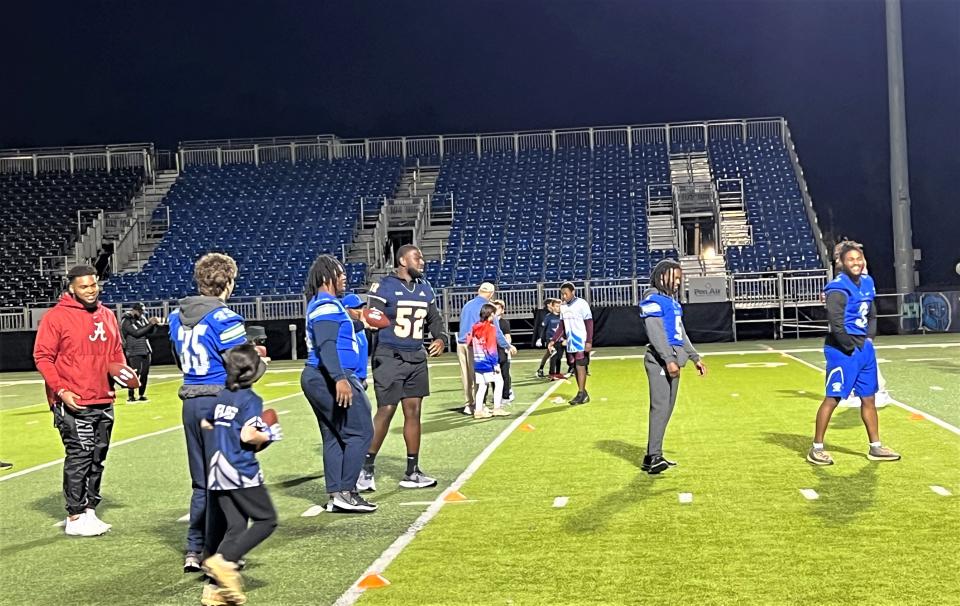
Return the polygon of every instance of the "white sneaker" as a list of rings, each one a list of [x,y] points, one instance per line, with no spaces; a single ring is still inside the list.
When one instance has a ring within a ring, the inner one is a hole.
[[[72,521],[68,516],[65,523],[65,534],[69,536],[98,536],[103,534],[108,530],[94,524],[86,515],[82,514]]]
[[[356,491],[359,493],[376,491],[376,486],[374,473],[363,470],[362,469],[356,485]]]
[[[857,396],[851,396],[847,398],[841,399],[839,403],[839,407],[850,408],[859,408],[861,405],[861,399]]]
[[[884,407],[892,403],[893,399],[887,391],[878,391],[875,396],[875,406],[878,408]]]
[[[113,526],[104,522],[97,517],[95,510],[91,508],[87,508],[85,511],[84,516],[91,520],[93,526],[103,527],[105,531],[110,530]]]

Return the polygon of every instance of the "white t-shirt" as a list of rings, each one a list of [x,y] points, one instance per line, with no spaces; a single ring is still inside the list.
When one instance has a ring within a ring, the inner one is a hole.
[[[574,298],[570,302],[561,304],[561,319],[564,325],[566,337],[566,351],[574,353],[585,351],[585,346],[587,335],[585,320],[592,320],[591,308],[583,298]]]

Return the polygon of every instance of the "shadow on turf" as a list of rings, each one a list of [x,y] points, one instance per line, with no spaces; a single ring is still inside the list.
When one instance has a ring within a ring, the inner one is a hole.
[[[673,492],[673,489],[655,490],[654,483],[659,476],[652,476],[639,471],[645,450],[633,444],[617,440],[602,440],[595,443],[595,448],[601,451],[624,460],[638,469],[638,474],[624,487],[617,491],[602,495],[589,506],[567,517],[563,523],[567,532],[581,534],[603,531],[612,521],[613,516],[622,510],[633,507],[640,501],[663,494]]]
[[[811,446],[812,436],[807,434],[768,433],[762,434],[765,442],[781,447],[796,454],[798,458],[805,460],[806,455]],[[865,457],[865,453],[851,450],[826,442],[825,449],[832,453],[836,453],[847,454],[861,457]]]
[[[801,394],[796,390],[783,389],[775,391],[783,397],[789,397],[797,399],[811,400],[820,402],[823,399],[821,395],[809,392]]]
[[[867,462],[854,474],[840,475],[821,467],[813,467],[812,470],[819,482],[814,488],[821,497],[811,503],[810,514],[821,519],[828,526],[845,526],[855,522],[860,515],[871,508],[874,504],[878,480],[876,472],[878,463]]]

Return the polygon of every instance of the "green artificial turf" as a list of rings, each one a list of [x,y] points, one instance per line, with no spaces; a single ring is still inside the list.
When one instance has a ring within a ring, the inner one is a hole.
[[[856,410],[838,410],[826,439],[838,465],[814,469],[803,461],[822,387],[822,374],[778,353],[711,353],[707,378],[685,371],[678,408],[667,435],[666,450],[681,465],[656,479],[637,470],[646,440],[646,383],[636,348],[602,349],[591,366],[591,404],[575,408],[548,399],[526,420],[535,430],[512,433],[461,490],[472,502],[446,505],[383,573],[393,584],[364,594],[359,603],[412,604],[862,604],[947,604],[960,593],[956,547],[960,539],[958,497],[940,497],[928,488],[934,483],[960,495],[960,437],[895,406],[881,410],[883,440],[905,455],[902,462],[877,464],[865,460],[865,435]],[[190,491],[174,368],[153,368],[148,404],[126,404],[121,396],[99,515],[115,529],[101,538],[68,538],[55,525],[64,515],[60,485],[62,448],[35,373],[0,374],[0,459],[14,461],[15,468],[0,473],[0,567],[6,581],[0,604],[197,604],[201,588],[197,576],[180,573]],[[432,396],[425,401],[422,466],[442,481],[437,488],[410,492],[395,487],[403,469],[404,449],[398,416],[378,461],[378,512],[368,516],[299,515],[325,499],[316,420],[299,390],[299,364],[276,362],[256,389],[281,415],[286,438],[260,456],[280,521],[278,531],[250,554],[246,578],[250,604],[332,604],[513,419],[474,421],[456,413],[463,401],[455,358],[447,354],[431,366]],[[925,339],[919,349],[879,350],[893,396],[954,424],[958,419],[956,341]],[[516,416],[550,386],[532,377],[539,354],[531,351],[515,360]],[[765,345],[741,343],[702,347],[703,351],[756,351]],[[818,349],[819,341],[772,341],[771,348]],[[575,387],[565,382],[554,396],[569,399]],[[798,489],[816,489],[821,499],[807,502]],[[884,339],[881,344],[917,344],[915,339]],[[693,492],[693,503],[680,505],[679,492]],[[817,364],[817,352],[791,354]],[[784,364],[772,367],[726,367],[746,363]],[[558,495],[570,497],[565,508],[551,506]],[[54,462],[48,467],[10,478],[34,466]]]

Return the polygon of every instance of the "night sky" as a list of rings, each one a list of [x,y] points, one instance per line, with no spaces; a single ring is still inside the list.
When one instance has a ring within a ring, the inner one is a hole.
[[[884,8],[880,0],[754,0],[468,1],[217,2],[197,0],[190,2],[17,2],[4,4],[0,35],[5,50],[0,80],[0,147],[13,147],[150,141],[165,149],[187,139],[335,133],[344,137],[453,133],[628,124],[783,115],[789,121],[823,229],[863,241],[880,289],[893,289]],[[914,246],[922,248],[921,284],[960,284],[953,268],[960,255],[960,0],[903,0],[903,27]]]

